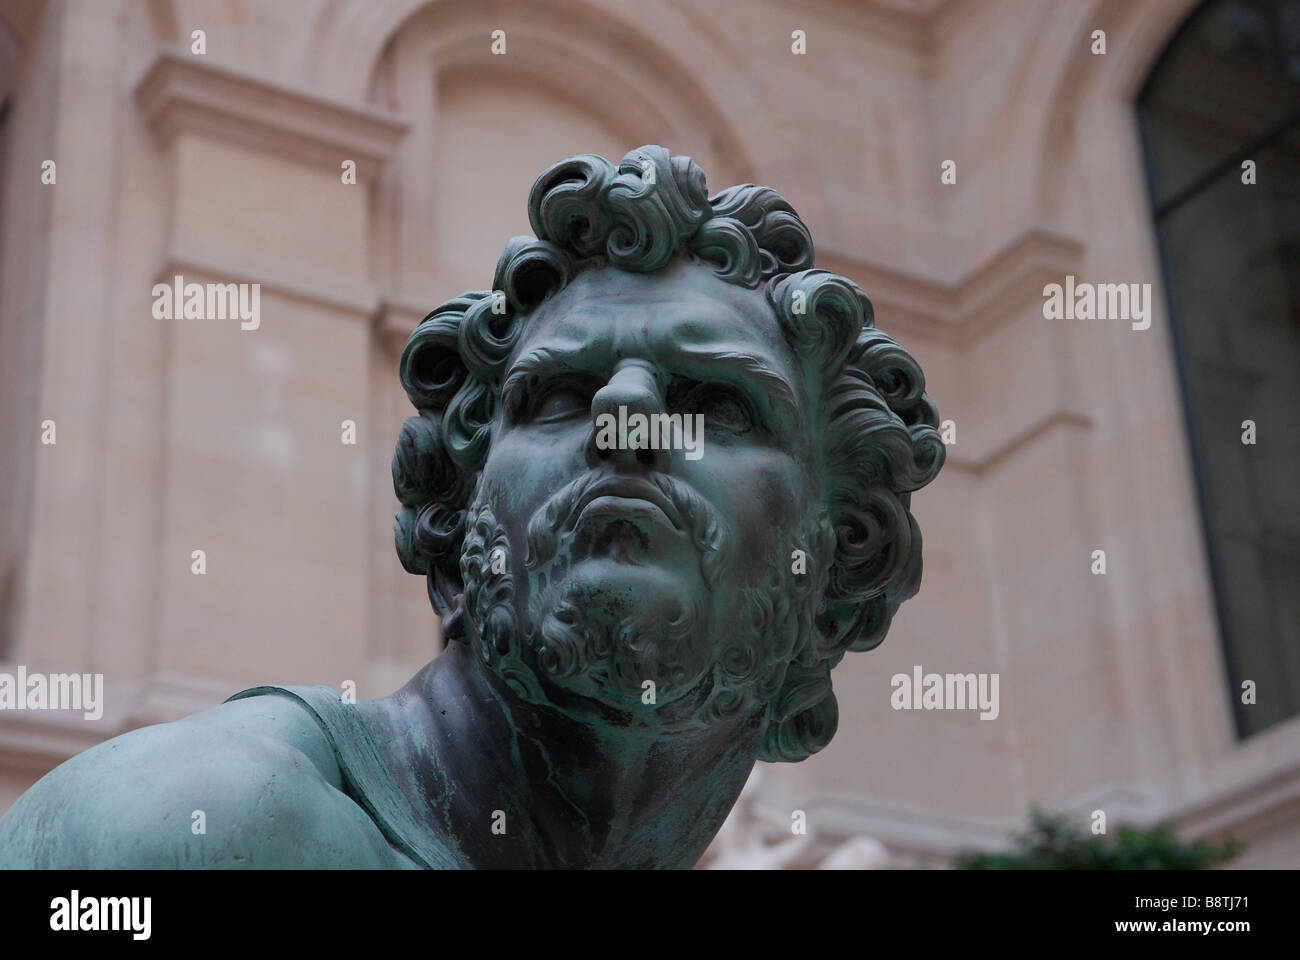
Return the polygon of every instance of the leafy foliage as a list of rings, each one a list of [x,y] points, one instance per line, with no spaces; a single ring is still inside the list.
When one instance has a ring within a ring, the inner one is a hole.
[[[1113,834],[1093,835],[1068,814],[1054,814],[1036,807],[1031,809],[1029,830],[1013,835],[1013,850],[1004,852],[967,851],[956,855],[953,866],[960,869],[1208,869],[1226,862],[1239,854],[1244,847],[1240,842],[1230,839],[1220,844],[1182,841],[1168,822],[1146,829],[1122,824]]]

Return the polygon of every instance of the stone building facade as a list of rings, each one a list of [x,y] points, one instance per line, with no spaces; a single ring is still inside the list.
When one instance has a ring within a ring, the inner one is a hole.
[[[355,684],[363,697],[391,691],[440,648],[422,581],[403,573],[392,548],[391,448],[409,407],[395,373],[404,338],[429,308],[466,289],[485,289],[506,238],[529,232],[524,203],[532,178],[553,161],[581,151],[617,158],[641,143],[660,143],[701,163],[713,190],[749,180],[778,188],[810,224],[821,265],[855,279],[873,300],[878,324],[916,355],[953,437],[944,471],[912,504],[925,538],[925,581],[877,651],[849,655],[833,674],[842,714],[837,739],[810,761],[765,770],[761,801],[771,812],[806,811],[809,864],[843,839],[864,834],[881,841],[898,863],[943,862],[957,849],[999,846],[1033,803],[1116,821],[1173,818],[1188,836],[1236,835],[1251,845],[1239,864],[1300,866],[1300,717],[1240,736],[1213,593],[1135,108],[1143,84],[1195,4],[1190,0],[755,0],[726,5],[678,0],[301,0],[6,0],[0,7],[0,224],[0,668],[104,673],[104,716],[0,710],[0,810],[57,762],[113,734],[198,711],[256,682]],[[890,677],[923,670],[1000,675],[1000,714],[894,710]],[[1153,285],[1152,322],[1045,318],[1043,288],[1067,277]],[[178,276],[191,283],[260,283],[260,323],[155,318],[153,288]],[[56,424],[57,443],[41,443],[44,422]]]

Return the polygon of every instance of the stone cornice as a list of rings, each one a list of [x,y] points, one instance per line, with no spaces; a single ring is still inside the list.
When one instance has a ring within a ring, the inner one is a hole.
[[[364,281],[317,268],[289,259],[250,254],[240,248],[189,233],[179,232],[172,237],[167,250],[154,276],[154,282],[169,283],[177,273],[195,281],[212,280],[224,283],[260,283],[264,290],[291,299],[314,304],[367,320],[376,314],[380,301],[374,290]]]
[[[994,470],[1019,451],[1029,447],[1051,432],[1063,428],[1070,427],[1083,430],[1091,430],[1094,424],[1091,418],[1078,412],[1062,409],[1056,409],[1047,412],[1025,428],[1001,439],[995,446],[973,457],[954,447],[949,447],[947,467],[979,476]]]
[[[137,83],[134,92],[148,124],[165,142],[184,132],[267,152],[337,173],[343,160],[356,161],[358,182],[372,181],[407,129],[407,123],[378,109],[330,100],[315,93],[212,64],[204,58],[173,49],[163,49]]]
[[[1283,809],[1300,810],[1300,719],[1294,717],[1245,740],[1234,740],[1215,758],[1216,762],[1198,773],[1197,782],[1183,788],[1187,795],[1166,814],[1182,829],[1194,837],[1229,835],[1254,822],[1266,821]]]
[[[1041,287],[1079,269],[1085,249],[1077,240],[1039,229],[1024,232],[954,283],[945,284],[835,250],[818,249],[817,265],[851,278],[861,285],[873,303],[879,325],[889,333],[897,332],[904,338],[917,337],[958,348],[968,348],[1013,316],[1013,311],[1028,299],[1041,297]]]

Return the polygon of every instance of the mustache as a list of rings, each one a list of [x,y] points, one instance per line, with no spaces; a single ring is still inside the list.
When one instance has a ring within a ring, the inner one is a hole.
[[[701,555],[701,570],[707,584],[712,587],[730,552],[731,539],[719,512],[690,485],[668,474],[657,473],[643,479],[621,478],[626,484],[650,484],[654,489],[647,498],[670,508],[663,510],[674,525],[686,533]],[[612,474],[594,472],[584,474],[562,487],[538,509],[528,523],[525,565],[530,571],[548,562],[555,556],[560,538],[572,531],[584,507],[603,491],[599,488],[612,485]]]

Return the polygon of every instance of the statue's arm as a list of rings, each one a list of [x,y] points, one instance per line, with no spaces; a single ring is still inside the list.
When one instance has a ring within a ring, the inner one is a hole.
[[[392,850],[375,824],[341,789],[338,770],[328,743],[308,713],[288,698],[271,696],[235,701],[177,722],[144,728],[107,741],[65,762],[31,787],[0,820],[0,868],[268,868],[389,867],[410,865]]]

